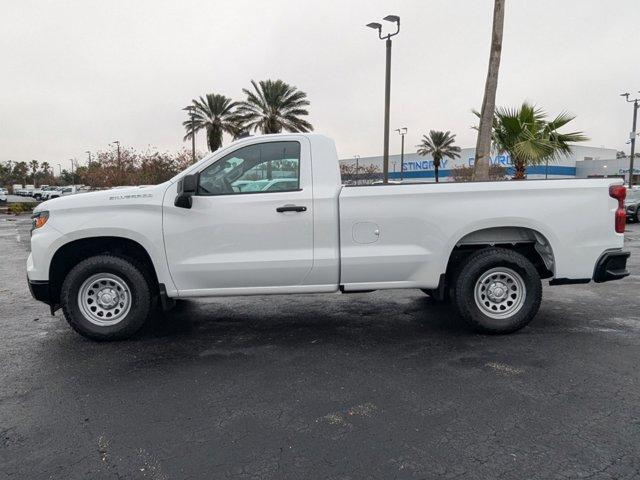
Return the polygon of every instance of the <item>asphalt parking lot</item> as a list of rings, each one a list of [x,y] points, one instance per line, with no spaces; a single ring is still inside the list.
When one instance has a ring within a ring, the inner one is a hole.
[[[485,336],[471,333],[447,307],[435,305],[419,291],[375,292],[370,294],[270,297],[244,297],[186,302],[154,322],[134,340],[104,344],[89,342],[70,330],[59,312],[50,317],[47,307],[32,300],[26,287],[24,263],[28,254],[28,219],[0,216],[0,363],[0,479],[310,479],[423,479],[436,478],[495,479],[640,478],[640,226],[629,225],[626,237],[632,275],[621,282],[545,288],[543,305],[537,319],[527,328],[510,336]]]
[[[34,198],[30,197],[25,197],[16,195],[12,195],[11,194],[7,195],[7,203],[33,203],[37,201]]]

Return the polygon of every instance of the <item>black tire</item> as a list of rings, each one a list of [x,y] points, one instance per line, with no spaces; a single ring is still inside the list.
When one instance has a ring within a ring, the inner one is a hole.
[[[635,213],[634,218],[635,223],[640,223],[640,206],[638,206]]]
[[[151,283],[142,267],[127,259],[111,255],[105,254],[87,258],[76,265],[67,275],[62,285],[60,298],[65,318],[73,329],[84,337],[94,340],[101,341],[122,340],[130,337],[138,331],[145,323],[152,312],[153,298]],[[92,320],[81,308],[79,298],[80,289],[86,281],[96,275],[103,275],[112,276],[124,282],[129,294],[129,311],[113,325],[96,324],[101,320]]]
[[[463,319],[476,330],[483,333],[502,334],[514,332],[529,324],[538,312],[542,296],[542,286],[539,274],[534,265],[524,256],[511,250],[500,248],[486,248],[474,253],[463,262],[457,274],[453,289],[453,302]],[[502,314],[503,318],[495,318]]]

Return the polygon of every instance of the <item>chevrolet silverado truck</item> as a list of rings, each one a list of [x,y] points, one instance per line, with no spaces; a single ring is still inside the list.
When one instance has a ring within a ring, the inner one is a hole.
[[[489,333],[509,333],[526,326],[538,312],[542,295],[541,278],[553,285],[609,281],[625,277],[628,252],[623,250],[625,188],[618,179],[387,184],[343,186],[334,141],[318,134],[284,134],[251,137],[240,140],[208,156],[165,183],[141,188],[113,189],[46,201],[34,209],[30,256],[27,262],[28,282],[33,296],[56,310],[61,307],[68,322],[79,334],[95,340],[121,339],[133,335],[158,308],[169,309],[176,299],[212,296],[367,292],[382,289],[420,289],[436,301],[450,301],[462,317],[477,330]]]

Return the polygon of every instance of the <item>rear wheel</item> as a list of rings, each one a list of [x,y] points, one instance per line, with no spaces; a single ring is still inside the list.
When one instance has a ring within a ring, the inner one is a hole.
[[[63,283],[61,291],[61,301],[65,317],[72,328],[85,337],[95,340],[115,340],[127,338],[135,333],[143,326],[152,310],[152,292],[150,283],[141,267],[126,259],[110,255],[98,255],[81,261],[70,271]]]
[[[454,303],[462,317],[477,330],[487,333],[510,333],[525,327],[535,316],[541,303],[542,289],[540,277],[534,265],[524,256],[511,250],[499,248],[486,248],[470,256],[459,271],[454,286]]]

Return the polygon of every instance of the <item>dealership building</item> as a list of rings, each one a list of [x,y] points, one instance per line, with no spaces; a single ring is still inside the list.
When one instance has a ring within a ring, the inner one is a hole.
[[[618,177],[627,177],[629,170],[629,158],[617,159],[617,149],[574,145],[571,154],[556,161],[552,161],[547,165],[540,165],[527,168],[527,179]],[[434,181],[434,173],[433,160],[431,156],[421,156],[416,153],[404,153],[403,172],[401,176],[401,155],[389,155],[389,176],[390,180],[418,181],[416,182]],[[442,159],[439,171],[439,177],[441,181],[453,181],[454,168],[474,166],[475,148],[463,148],[460,153],[460,157],[455,159]],[[375,166],[380,177],[382,170],[382,156],[344,159],[340,160],[341,164],[350,166],[352,171],[357,166],[360,172],[365,168]],[[509,155],[498,154],[491,156],[491,163],[505,167],[507,175],[513,174],[513,167]],[[634,171],[635,176],[640,177],[640,159],[637,159]]]

